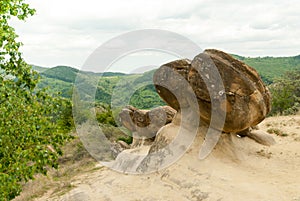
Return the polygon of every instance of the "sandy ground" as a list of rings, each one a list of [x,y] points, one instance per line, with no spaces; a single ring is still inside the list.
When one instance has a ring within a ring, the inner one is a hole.
[[[54,195],[46,194],[42,197],[35,200],[38,201],[52,200],[67,201],[95,201],[190,201],[241,201],[300,201],[300,115],[295,116],[275,117],[268,118],[259,125],[259,128],[265,131],[275,129],[282,131],[281,136],[273,134],[276,141],[275,145],[269,147],[258,144],[251,139],[245,138],[232,137],[230,143],[222,139],[218,146],[210,156],[204,160],[199,160],[198,157],[199,148],[201,144],[196,140],[189,151],[178,161],[168,168],[154,173],[143,175],[129,175],[118,173],[100,165],[99,170],[78,176],[72,180],[73,189],[62,195],[58,193]],[[228,145],[233,146],[233,152],[227,150]]]

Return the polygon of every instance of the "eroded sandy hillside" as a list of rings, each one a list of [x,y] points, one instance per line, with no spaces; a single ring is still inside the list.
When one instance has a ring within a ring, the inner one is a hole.
[[[272,132],[276,141],[276,145],[270,147],[262,146],[247,138],[239,138],[234,136],[222,138],[213,153],[206,159],[202,161],[198,159],[198,153],[201,142],[196,140],[189,151],[178,161],[167,169],[155,173],[144,175],[127,175],[119,173],[98,165],[99,169],[95,171],[85,173],[77,176],[71,179],[72,188],[67,192],[57,192],[53,193],[51,189],[42,197],[35,200],[37,201],[52,200],[60,200],[81,201],[85,200],[114,201],[128,200],[129,201],[170,201],[179,200],[183,201],[193,200],[198,201],[202,200],[209,201],[230,201],[241,200],[252,201],[256,200],[275,201],[300,201],[300,115],[295,116],[275,117],[268,118],[259,125],[260,129],[270,132]]]

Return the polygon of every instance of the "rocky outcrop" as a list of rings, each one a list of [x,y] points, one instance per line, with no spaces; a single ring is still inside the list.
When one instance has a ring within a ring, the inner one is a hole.
[[[221,129],[225,132],[237,132],[242,131],[261,122],[270,110],[270,102],[271,98],[269,90],[265,86],[256,70],[224,52],[217,50],[207,50],[196,56],[192,61],[186,60],[178,60],[163,65],[157,70],[153,78],[158,94],[172,107],[178,111],[182,107],[188,107],[190,96],[195,95],[198,101],[198,105],[201,119],[208,124],[211,122],[212,111],[218,113],[217,118],[225,118],[224,127],[215,129]],[[192,91],[188,90],[188,86],[192,87]],[[198,110],[198,108],[193,109]]]
[[[131,147],[135,147],[140,146],[143,144],[147,145],[152,143],[155,137],[158,130],[165,125],[170,123],[177,111],[168,106],[163,106],[155,108],[151,110],[141,110],[136,108],[132,106],[128,106],[122,110],[119,115],[122,125],[128,129],[133,133],[133,142]]]
[[[260,144],[268,146],[274,145],[276,143],[274,139],[271,135],[264,131],[260,130],[256,127],[252,127],[238,133],[237,134],[238,136],[243,137],[247,137],[255,141]]]
[[[149,111],[139,110],[130,106],[123,110],[120,115],[123,125],[135,133],[137,140],[141,137],[148,139],[155,136],[154,142],[147,147],[129,150],[120,154],[110,167],[123,172],[138,173],[154,172],[170,165],[176,161],[187,152],[195,141],[202,144],[198,147],[200,159],[204,159],[212,153],[219,152],[235,160],[239,142],[243,137],[247,137],[261,144],[270,146],[275,143],[271,135],[253,128],[264,119],[270,110],[270,92],[264,84],[256,70],[227,54],[217,50],[206,50],[191,61],[186,59],[173,61],[163,65],[155,72],[153,79],[157,92],[166,103],[177,111],[174,117],[175,111],[170,113],[170,119],[160,115],[169,113],[165,111],[172,111],[171,107]],[[152,119],[151,125],[149,119]],[[133,148],[136,146],[134,142]]]

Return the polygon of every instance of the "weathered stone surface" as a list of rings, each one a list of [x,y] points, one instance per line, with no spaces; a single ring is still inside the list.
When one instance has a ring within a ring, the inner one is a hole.
[[[270,110],[270,94],[257,72],[252,68],[229,55],[223,52],[216,50],[206,50],[205,52],[198,55],[191,61],[185,59],[173,61],[162,66],[154,74],[153,81],[158,93],[171,107],[167,107],[156,108],[152,110],[139,110],[130,106],[122,110],[120,115],[123,125],[133,132],[134,142],[132,147],[141,147],[144,143],[143,139],[152,139],[155,135],[155,140],[151,142],[148,154],[143,156],[143,159],[139,158],[140,166],[134,166],[138,172],[151,172],[170,164],[183,154],[191,144],[199,131],[207,128],[207,136],[201,136],[197,139],[203,141],[199,155],[200,158],[204,158],[212,152],[215,146],[219,146],[222,153],[235,154],[231,137],[239,135],[250,138],[261,144],[270,146],[275,143],[274,139],[266,133],[252,128],[262,121]],[[219,143],[220,138],[228,140]],[[137,157],[131,160],[127,157],[130,162],[137,160]],[[177,113],[172,108],[176,109]]]
[[[264,131],[254,128],[249,128],[245,130],[236,134],[240,135],[238,136],[244,137],[248,137],[253,140],[260,144],[264,145],[269,146],[276,144],[275,140],[274,139],[271,135]]]
[[[140,110],[132,106],[128,106],[123,109],[119,115],[121,120],[122,125],[128,129],[133,132],[133,140],[132,147],[139,146],[145,144],[149,144],[149,142],[153,142],[155,136],[158,130],[165,125],[171,122],[173,118],[177,111],[168,106],[163,106],[155,108],[151,110]]]
[[[215,128],[221,129],[225,132],[237,132],[242,131],[261,122],[270,110],[270,101],[271,97],[269,91],[264,84],[256,70],[227,54],[218,50],[207,50],[196,56],[191,62],[188,60],[178,60],[165,64],[158,69],[154,75],[154,83],[158,93],[170,106],[178,110],[182,107],[188,107],[190,96],[195,95],[197,97],[201,120],[209,124],[211,120],[212,111],[216,112],[218,118],[225,118],[225,123],[223,128]],[[223,82],[217,82],[220,76]],[[214,108],[211,107],[214,102]]]
[[[156,89],[158,93],[165,102],[173,108],[178,111],[180,107],[178,100],[180,100],[181,107],[188,107],[188,98],[187,94],[188,82],[188,74],[190,70],[191,65],[191,61],[186,59],[181,60],[176,60],[169,63],[165,64],[158,69],[155,73],[153,77],[153,81],[155,85]]]
[[[115,142],[113,143],[112,143],[110,148],[112,156],[114,157],[112,158],[116,158],[120,153],[126,149],[128,148],[123,147],[119,142]]]

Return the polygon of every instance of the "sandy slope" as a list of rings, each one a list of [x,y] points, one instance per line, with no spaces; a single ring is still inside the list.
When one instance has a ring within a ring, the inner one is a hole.
[[[268,129],[275,128],[279,129],[288,135],[287,137],[273,135],[277,144],[271,147],[262,146],[247,138],[229,137],[222,138],[213,153],[206,159],[202,161],[198,159],[198,153],[201,142],[196,140],[190,150],[178,161],[167,169],[155,173],[144,175],[127,175],[115,172],[105,167],[91,173],[78,176],[72,183],[75,187],[69,193],[62,195],[45,195],[37,201],[52,200],[60,200],[83,201],[87,200],[112,201],[176,201],[174,200],[184,201],[193,200],[198,201],[202,200],[221,201],[238,201],[242,200],[247,201],[273,201],[277,200],[284,201],[300,201],[300,115],[297,116],[277,117],[269,118],[259,125],[260,129],[267,131]]]

